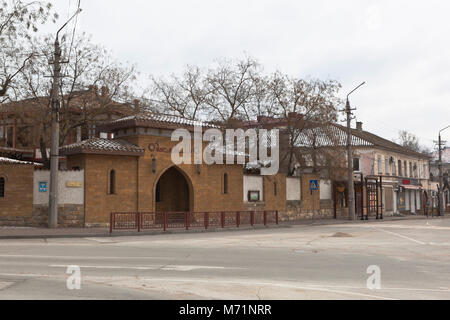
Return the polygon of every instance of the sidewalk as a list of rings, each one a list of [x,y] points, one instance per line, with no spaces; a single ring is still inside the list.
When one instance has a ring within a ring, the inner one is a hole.
[[[335,220],[336,219],[305,220],[286,222],[281,222],[280,225],[275,225],[267,227],[262,226],[205,230],[199,229],[186,231],[186,230],[150,231],[144,231],[139,233],[136,231],[116,231],[111,235],[109,233],[109,228],[60,228],[56,229],[40,228],[8,227],[0,227],[0,239],[35,239],[58,238],[78,238],[101,237],[107,237],[111,236],[116,237],[125,236],[152,235],[191,233],[217,232],[247,230],[257,230],[281,228],[288,228],[298,226],[311,226],[328,225],[352,223],[353,224],[373,222],[399,221],[406,220],[426,220],[428,217],[421,215],[410,215],[406,216],[402,216],[386,217],[382,220],[376,220],[373,218],[367,221],[363,221],[359,220],[353,221],[341,219]],[[450,214],[445,214],[444,217],[430,217],[427,219],[445,219],[450,218]]]

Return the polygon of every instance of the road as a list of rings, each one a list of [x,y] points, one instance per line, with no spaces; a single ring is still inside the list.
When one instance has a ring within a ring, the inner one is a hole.
[[[432,299],[450,299],[450,219],[435,219],[356,223],[334,225],[308,226],[246,231],[128,237],[31,240],[0,240],[0,299],[264,299]],[[65,284],[69,276],[66,272],[69,265],[79,266],[81,273],[81,290],[69,290]],[[381,289],[367,289],[367,280],[371,275],[366,272],[369,266],[379,266]]]

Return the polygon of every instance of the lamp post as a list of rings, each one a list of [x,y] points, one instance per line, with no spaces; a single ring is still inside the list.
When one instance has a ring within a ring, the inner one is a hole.
[[[439,192],[438,196],[439,204],[438,208],[439,212],[439,217],[443,215],[442,205],[443,207],[443,190],[444,184],[443,180],[442,161],[442,145],[443,143],[441,137],[441,133],[446,130],[450,128],[450,125],[446,127],[439,131],[438,143],[439,151],[439,187],[438,192]]]
[[[58,225],[58,181],[59,159],[59,113],[60,103],[59,94],[61,73],[61,50],[59,42],[59,34],[75,16],[76,16],[83,10],[79,9],[76,12],[57,32],[54,47],[53,75],[53,79],[51,97],[51,133],[50,168],[50,182],[49,205],[49,228],[56,228]]]
[[[348,181],[349,215],[350,220],[356,220],[355,207],[354,182],[353,179],[353,161],[351,145],[352,140],[351,137],[351,129],[352,111],[357,109],[352,109],[350,105],[349,96],[366,83],[364,82],[358,86],[354,89],[347,95],[345,112],[347,116],[347,151],[348,173]]]

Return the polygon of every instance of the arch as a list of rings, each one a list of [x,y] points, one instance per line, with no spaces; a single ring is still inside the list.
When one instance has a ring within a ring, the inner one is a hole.
[[[187,173],[177,166],[170,166],[162,171],[155,180],[153,187],[153,191],[152,195],[153,199],[153,211],[156,212],[194,212],[194,189],[190,178]]]

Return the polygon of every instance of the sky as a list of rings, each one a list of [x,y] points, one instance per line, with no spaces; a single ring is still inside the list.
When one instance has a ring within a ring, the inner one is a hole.
[[[107,47],[119,61],[136,64],[143,77],[150,75],[163,76],[180,73],[186,65],[209,66],[216,60],[224,58],[237,59],[248,55],[258,60],[264,67],[265,72],[270,73],[279,70],[292,76],[339,80],[342,85],[340,96],[344,99],[349,91],[365,80],[366,84],[349,97],[357,120],[363,122],[364,129],[388,139],[397,138],[399,130],[406,130],[417,135],[424,146],[433,147],[433,140],[437,140],[439,130],[450,124],[450,24],[448,20],[450,2],[439,0],[418,1],[352,0],[318,0],[314,1],[294,0],[104,0],[81,0],[82,11],[77,22],[77,32],[84,31],[92,35],[93,41]],[[60,22],[76,9],[78,0],[52,0],[60,16]],[[450,142],[450,129],[441,135]]]

